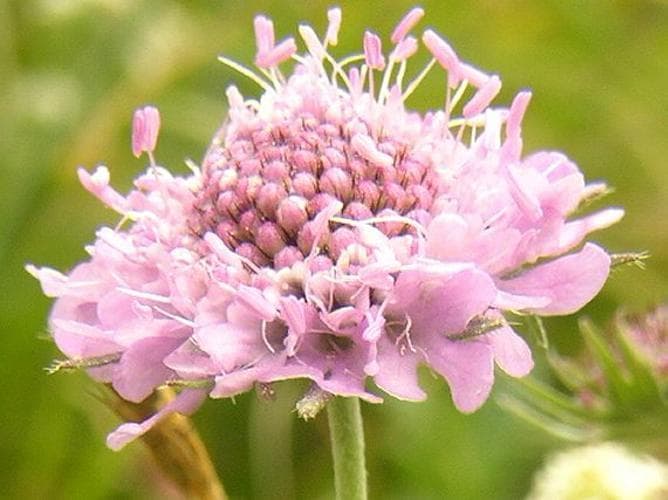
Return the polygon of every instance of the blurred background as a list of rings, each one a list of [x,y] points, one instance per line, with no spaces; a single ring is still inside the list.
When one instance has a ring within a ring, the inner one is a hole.
[[[50,303],[23,268],[26,261],[66,270],[85,256],[83,248],[101,224],[114,224],[118,219],[77,184],[75,167],[108,164],[114,185],[123,193],[146,164],[130,155],[130,126],[133,109],[148,102],[161,108],[163,126],[156,156],[174,172],[186,172],[184,159],[200,160],[209,140],[226,115],[225,87],[233,81],[246,96],[258,90],[215,59],[220,52],[246,64],[254,57],[253,15],[262,12],[273,18],[279,38],[295,33],[298,22],[309,21],[321,34],[326,26],[327,1],[283,2],[200,0],[0,0],[0,318],[5,344],[1,350],[2,420],[0,427],[0,495],[4,498],[50,498],[129,499],[159,497],[169,494],[140,443],[116,454],[105,447],[104,438],[119,422],[93,395],[96,387],[82,374],[47,376],[43,369],[59,354],[44,330]],[[562,149],[579,165],[589,180],[604,179],[617,190],[605,203],[623,206],[628,213],[620,224],[593,237],[613,252],[647,250],[652,254],[645,271],[632,267],[616,270],[600,296],[581,313],[604,323],[619,305],[638,312],[668,298],[668,8],[666,2],[594,0],[421,1],[428,14],[419,27],[431,26],[447,37],[463,59],[501,76],[505,87],[497,103],[508,103],[519,89],[530,88],[535,93],[524,126],[525,150]],[[420,405],[394,401],[364,406],[371,498],[516,499],[526,495],[533,475],[550,452],[568,445],[504,412],[495,401],[505,382],[498,384],[486,405],[473,416],[455,412],[445,383],[423,373],[429,399]],[[290,411],[303,385],[283,384],[273,404],[248,394],[235,400],[209,400],[194,418],[232,498],[329,498],[333,493],[326,417],[304,424]],[[395,24],[414,3],[405,1],[341,1],[343,22],[338,54],[360,51],[363,29],[372,28],[387,40]],[[547,323],[551,343],[561,352],[576,352],[582,344],[573,317]],[[443,78],[435,72],[410,103],[419,110],[442,104]],[[542,352],[536,347],[537,377],[549,380]]]

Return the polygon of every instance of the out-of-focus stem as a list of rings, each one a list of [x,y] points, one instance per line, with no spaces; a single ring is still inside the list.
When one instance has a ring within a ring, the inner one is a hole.
[[[174,482],[188,499],[213,500],[226,500],[227,496],[206,449],[200,437],[189,418],[179,414],[172,414],[163,419],[141,438],[148,448],[163,473]],[[160,389],[144,401],[137,404],[126,401],[119,396],[110,388],[105,396],[105,401],[121,419],[129,421],[143,421],[173,398],[175,393],[170,389]]]

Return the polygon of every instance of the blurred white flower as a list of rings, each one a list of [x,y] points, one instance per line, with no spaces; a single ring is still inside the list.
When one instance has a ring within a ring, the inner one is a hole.
[[[658,500],[668,498],[668,465],[648,456],[636,455],[621,445],[609,442],[595,445],[571,449],[552,456],[544,467],[534,478],[534,485],[526,500]]]

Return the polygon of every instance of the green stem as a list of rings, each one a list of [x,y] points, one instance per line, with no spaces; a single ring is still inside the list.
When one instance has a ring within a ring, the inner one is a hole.
[[[328,403],[327,408],[334,467],[336,499],[341,500],[363,500],[367,499],[366,472],[364,452],[364,434],[359,399],[353,397],[349,398],[335,397]]]

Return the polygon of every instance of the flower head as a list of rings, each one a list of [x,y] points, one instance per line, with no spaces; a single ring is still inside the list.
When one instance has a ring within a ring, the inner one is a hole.
[[[122,215],[126,228],[101,228],[89,251],[91,258],[66,274],[30,267],[48,295],[58,297],[49,321],[58,347],[73,360],[85,360],[95,378],[109,382],[127,400],[140,401],[166,382],[186,387],[168,411],[192,411],[205,395],[228,398],[263,383],[292,378],[310,378],[323,392],[377,402],[382,399],[366,387],[371,381],[387,393],[404,400],[424,400],[417,374],[418,365],[426,365],[447,379],[456,407],[468,413],[483,404],[493,384],[495,362],[512,376],[522,376],[532,369],[531,352],[503,317],[506,311],[545,315],[571,314],[593,298],[608,277],[610,258],[602,248],[582,241],[590,232],[618,221],[623,211],[613,208],[575,219],[571,216],[592,192],[577,167],[561,153],[542,152],[522,157],[521,122],[531,94],[521,91],[508,109],[490,107],[502,81],[461,61],[443,38],[428,29],[421,38],[433,60],[410,81],[407,77],[409,60],[420,44],[410,33],[423,14],[420,8],[410,11],[393,32],[391,49],[384,52],[380,36],[365,32],[362,53],[337,60],[327,49],[338,41],[341,10],[331,9],[327,32],[321,40],[308,25],[298,27],[307,51],[299,55],[293,38],[276,43],[272,22],[261,15],[255,19],[257,73],[226,58],[220,60],[256,82],[264,91],[259,99],[245,99],[235,87],[228,88],[229,115],[201,163],[189,178],[177,177],[153,164],[126,197],[111,189],[107,169],[79,173],[85,187]],[[426,74],[438,65],[448,73],[445,104],[424,115],[407,109],[405,104]],[[115,449],[147,430],[151,423],[124,425],[109,437]],[[152,152],[156,137],[139,132],[132,149]],[[284,76],[279,66],[289,58],[297,63],[291,75]]]

